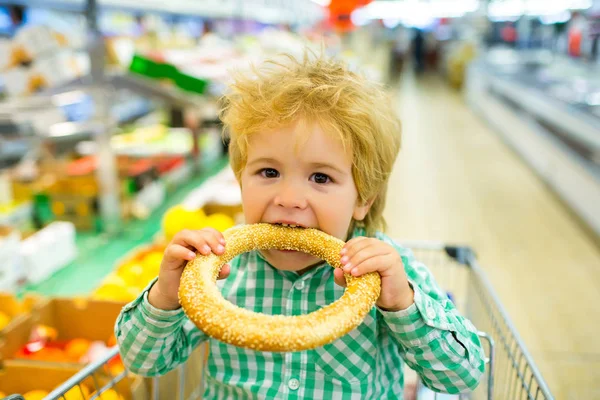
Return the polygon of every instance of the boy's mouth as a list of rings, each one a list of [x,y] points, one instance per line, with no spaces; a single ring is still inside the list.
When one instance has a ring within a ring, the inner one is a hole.
[[[301,224],[291,221],[279,221],[271,223],[272,225],[302,229],[306,229],[307,227]],[[293,250],[276,250],[285,253],[302,253],[297,251]]]
[[[294,222],[290,222],[286,221],[287,222],[273,222],[272,224],[274,225],[288,227],[296,228],[300,228],[305,229],[306,227],[306,226],[299,224],[298,224]]]

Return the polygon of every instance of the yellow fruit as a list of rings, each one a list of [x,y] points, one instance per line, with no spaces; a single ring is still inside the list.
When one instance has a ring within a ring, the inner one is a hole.
[[[214,213],[207,217],[206,222],[206,226],[211,227],[221,232],[222,232],[234,226],[235,224],[234,220],[228,215],[220,213]]]
[[[124,398],[114,390],[112,389],[108,389],[99,396],[98,398],[102,400],[124,400]],[[96,394],[97,393],[93,393],[92,396]]]
[[[0,391],[0,399],[7,397],[5,393]]]
[[[2,312],[0,312],[0,331],[1,331],[10,323],[11,319],[8,315]]]
[[[153,251],[145,256],[142,260],[141,264],[145,273],[150,273],[150,272],[158,274],[162,260],[163,256],[163,252]]]
[[[140,268],[143,269],[142,266],[139,261],[130,261],[122,264],[117,268],[117,275],[121,275],[128,272],[126,271],[135,271]]]
[[[64,396],[64,400],[85,400],[89,398],[90,396],[90,391],[85,385],[81,385],[81,386],[74,387],[67,392]]]
[[[49,393],[49,392],[42,390],[34,390],[26,393],[23,396],[25,400],[43,400]]]
[[[102,286],[106,286],[111,285],[125,287],[127,286],[125,280],[121,277],[113,273],[109,274],[109,276],[108,274],[102,282]]]
[[[123,278],[114,274],[111,274],[106,277],[99,288],[94,291],[92,298],[100,300],[105,300],[129,302],[135,298],[135,296],[132,298],[128,290],[128,286]]]
[[[127,301],[132,301],[136,299],[142,292],[144,288],[142,288],[137,286],[134,286],[127,288],[127,291],[126,296],[130,299]]]
[[[110,285],[104,285],[96,290],[91,297],[97,300],[104,300],[120,302],[129,302],[134,300],[142,291],[138,288],[132,288],[120,286]]]
[[[142,284],[141,282],[144,271],[143,265],[137,264],[131,264],[124,267],[119,268],[117,275],[125,281],[128,286],[138,286]]]
[[[202,210],[191,210],[185,209],[181,204],[168,209],[163,218],[163,229],[166,239],[170,241],[176,233],[184,229],[202,229],[205,225],[206,216]]]
[[[158,273],[145,273],[140,280],[141,284],[142,287],[144,288],[152,281],[158,276]]]

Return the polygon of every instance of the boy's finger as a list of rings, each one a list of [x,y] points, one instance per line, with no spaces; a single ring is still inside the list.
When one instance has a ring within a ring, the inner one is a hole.
[[[211,228],[205,228],[201,230],[203,231],[210,232],[214,234],[216,237],[219,243],[223,245],[223,247],[226,243],[223,235],[222,232],[218,231],[217,229]]]
[[[209,255],[212,251],[216,254],[222,254],[224,251],[224,246],[220,244],[216,235],[211,231],[199,231],[183,230],[176,237],[177,244],[181,244],[197,250],[204,255]]]
[[[377,255],[379,256],[372,257],[368,259],[353,267],[352,268],[349,273],[353,276],[360,276],[370,272],[376,272],[374,271],[382,272],[388,268],[386,267],[392,264],[392,257],[389,255]]]
[[[206,242],[212,252],[219,255],[224,253],[225,249],[224,244],[221,244],[220,239],[223,236],[217,231],[212,229],[208,230],[209,229],[200,231]]]
[[[173,245],[180,245],[186,247],[190,250],[196,249],[200,254],[207,255],[211,252],[210,248],[207,244],[202,234],[198,231],[194,231],[186,229],[176,234],[173,240]]]
[[[221,280],[221,279],[225,279],[229,276],[230,272],[230,268],[229,264],[224,264],[219,273],[218,279]]]
[[[368,246],[364,247],[358,252],[344,256],[341,258],[342,267],[345,273],[349,273],[355,267],[362,263],[371,258],[389,253],[389,249],[385,247],[380,246],[375,242],[370,242]]]
[[[346,242],[342,249],[340,253],[342,255],[346,255],[350,250],[353,247],[357,244],[364,241],[369,238],[365,237],[356,237]]]
[[[351,257],[355,254],[361,251],[365,248],[371,245],[375,242],[369,238],[356,238],[354,239],[345,245],[340,254],[344,257]],[[361,239],[359,240],[353,241],[356,239]]]
[[[334,271],[334,280],[336,284],[342,287],[346,287],[347,285],[344,275],[344,274],[340,268],[335,268]]]
[[[165,252],[165,258],[173,260],[184,260],[191,261],[196,257],[196,253],[188,248],[184,246],[176,244],[171,244],[173,245],[168,246]]]

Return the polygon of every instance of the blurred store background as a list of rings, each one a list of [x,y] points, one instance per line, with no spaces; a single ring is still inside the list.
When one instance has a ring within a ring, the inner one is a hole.
[[[403,123],[403,147],[392,178],[387,212],[391,235],[402,242],[431,241],[471,246],[539,372],[524,378],[545,382],[555,399],[600,399],[600,89],[600,0],[21,0],[0,0],[0,383],[0,396],[37,390],[50,391],[87,362],[102,356],[114,343],[111,326],[121,306],[130,301],[156,276],[166,241],[179,229],[210,226],[222,230],[242,222],[239,190],[227,163],[227,144],[222,141],[217,105],[232,72],[284,51],[301,57],[306,47],[344,60],[355,70],[388,87]],[[500,387],[514,383],[499,376],[495,399],[553,398]],[[48,376],[48,381],[17,380],[15,375]],[[135,399],[141,392],[135,377],[127,377]],[[113,359],[109,367],[118,375],[123,365]],[[511,369],[520,371],[521,359],[516,356]]]

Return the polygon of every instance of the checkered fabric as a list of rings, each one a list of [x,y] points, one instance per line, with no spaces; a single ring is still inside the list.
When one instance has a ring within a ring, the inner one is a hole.
[[[411,251],[400,246],[379,232],[375,237],[394,246],[401,255],[409,280],[415,293],[415,303],[407,309],[396,312],[387,312],[374,307],[358,327],[336,341],[313,350],[285,353],[259,352],[228,345],[205,335],[187,318],[182,310],[167,311],[156,309],[148,303],[147,294],[153,283],[133,302],[124,307],[115,327],[122,359],[129,370],[139,375],[152,376],[164,374],[184,362],[199,343],[209,340],[210,351],[205,378],[204,399],[401,399],[403,392],[403,367],[405,362],[419,374],[426,385],[435,391],[453,393],[469,391],[476,387],[484,373],[484,354],[474,326],[458,312],[445,293],[438,286],[429,270],[415,259]],[[249,252],[232,259],[230,278],[217,282],[225,299],[245,309],[267,314],[299,315],[309,313],[333,302],[342,296],[344,288],[335,285],[332,267],[324,263],[303,274],[275,269],[257,252]],[[353,236],[360,236],[365,233],[358,229]]]

